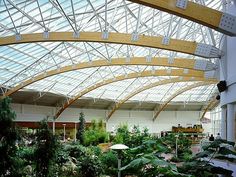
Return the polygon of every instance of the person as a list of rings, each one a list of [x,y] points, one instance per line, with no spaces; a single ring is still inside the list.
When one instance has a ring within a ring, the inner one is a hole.
[[[217,133],[216,139],[221,139],[220,133]]]
[[[212,133],[209,139],[209,141],[214,141],[214,137]]]

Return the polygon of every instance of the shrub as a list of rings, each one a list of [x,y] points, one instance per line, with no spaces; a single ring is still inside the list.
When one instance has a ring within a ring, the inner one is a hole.
[[[103,121],[102,120],[99,122],[98,123],[94,120],[93,120],[91,125],[86,131],[85,129],[84,136],[84,145],[86,146],[95,145],[95,146],[99,144],[99,143],[103,143],[107,142],[109,138],[109,134],[106,132]]]
[[[18,138],[18,133],[15,127],[15,125],[13,121],[16,117],[16,115],[14,111],[10,108],[10,105],[11,99],[7,97],[0,102],[0,152],[1,156],[0,161],[0,176],[17,176],[19,175],[18,171],[19,165],[19,160],[16,155],[17,150],[16,143],[16,142]]]
[[[56,153],[58,147],[58,143],[57,140],[50,129],[49,128],[46,120],[44,120],[40,122],[40,127],[37,131],[36,136],[36,143],[35,158],[36,166],[35,170],[37,177],[42,177],[49,176],[49,175],[54,172],[51,170],[53,166],[53,162],[55,161]]]
[[[80,113],[79,122],[79,126],[76,136],[78,141],[82,144],[84,143],[84,139],[85,125],[85,121],[83,112]]]

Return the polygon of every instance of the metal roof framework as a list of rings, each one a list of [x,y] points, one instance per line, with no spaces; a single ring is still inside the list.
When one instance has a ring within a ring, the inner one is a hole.
[[[13,36],[17,44],[5,45],[0,46],[0,83],[2,88],[12,89],[23,82],[53,70],[58,70],[63,67],[77,65],[84,62],[91,63],[102,59],[111,62],[113,58],[125,58],[125,62],[130,62],[133,57],[145,57],[147,63],[153,60],[164,57],[168,59],[169,65],[162,66],[144,65],[110,65],[84,68],[50,76],[28,85],[22,88],[22,90],[34,90],[38,92],[49,92],[65,96],[65,100],[72,98],[85,89],[90,87],[103,80],[114,78],[123,75],[135,72],[137,73],[152,70],[161,70],[165,69],[169,72],[177,67],[170,66],[175,62],[175,58],[183,58],[196,61],[194,67],[200,70],[208,70],[205,63],[212,63],[213,68],[205,77],[215,77],[215,71],[218,66],[218,61],[217,57],[209,58],[202,56],[157,48],[120,43],[107,43],[83,41],[50,41],[50,34],[62,32],[71,32],[74,38],[78,38],[84,33],[88,32],[101,34],[101,40],[108,40],[110,34],[129,34],[131,42],[135,43],[143,36],[158,38],[162,38],[161,44],[168,46],[171,39],[193,42],[219,49],[223,38],[223,34],[210,28],[167,12],[162,11],[129,1],[123,0],[82,0],[78,1],[72,0],[0,0],[0,37],[1,39]],[[117,102],[124,99],[128,95],[145,86],[159,81],[165,79],[173,78],[176,76],[152,76],[124,80],[105,85],[88,93],[83,96],[88,97],[106,99],[111,99]],[[187,83],[174,83],[146,90],[129,99],[133,101],[143,102],[148,101],[165,102],[171,94],[183,87]],[[182,94],[171,101],[176,102],[196,102],[209,101],[211,97],[217,90],[214,85],[202,86]],[[192,2],[216,10],[220,12],[224,12],[224,5],[225,1],[217,0],[193,0]],[[24,35],[40,33],[44,41],[22,43],[19,41],[24,40]],[[184,72],[188,72],[187,68]]]

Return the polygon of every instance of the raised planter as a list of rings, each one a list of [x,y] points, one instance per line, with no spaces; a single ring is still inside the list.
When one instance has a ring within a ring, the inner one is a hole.
[[[109,143],[101,143],[97,146],[103,151],[101,152],[106,152],[110,149],[108,148],[113,144]]]

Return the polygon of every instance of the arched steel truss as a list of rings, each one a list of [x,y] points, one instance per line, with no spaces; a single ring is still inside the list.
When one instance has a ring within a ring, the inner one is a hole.
[[[184,88],[179,90],[168,98],[166,102],[165,100],[165,103],[161,105],[157,112],[156,113],[153,118],[153,121],[155,121],[155,120],[161,112],[168,104],[169,102],[179,95],[185,92],[194,88],[207,85],[216,84],[216,81],[210,81],[208,82],[199,82],[188,86]]]
[[[163,11],[179,16],[206,26],[214,29],[225,34],[233,36],[236,36],[236,17],[229,14],[218,11],[214,9],[212,9],[204,5],[199,4],[189,1],[180,1],[172,0],[128,0],[130,1],[154,8]],[[224,23],[224,21],[228,21],[226,22]],[[223,25],[228,24],[225,26]]]
[[[126,61],[126,58],[115,58],[110,60],[110,61],[102,59],[103,60],[95,60],[91,62],[84,62],[77,64],[70,65],[48,71],[31,78],[20,83],[16,86],[12,88],[5,93],[3,93],[3,97],[8,96],[25,87],[35,82],[46,78],[54,75],[63,73],[76,70],[95,67],[109,66],[130,65],[140,65],[159,66],[177,67],[179,68],[192,69],[189,71],[190,70],[186,70],[184,71],[193,73],[195,69],[196,71],[199,70],[199,71],[204,70],[213,70],[215,66],[211,63],[209,61],[203,60],[196,60],[181,58],[175,58],[173,62],[171,63],[170,63],[168,58],[160,58],[154,57],[151,61],[147,61],[147,58],[143,57],[133,57]]]
[[[108,38],[103,38],[103,33],[99,32],[81,32],[78,34],[71,32],[50,32],[47,38],[44,37],[44,33],[22,34],[21,33],[20,40],[17,40],[15,34],[14,36],[0,37],[0,46],[4,46],[14,44],[28,43],[43,42],[57,42],[61,41],[72,42],[93,42],[108,43],[123,44],[140,46],[147,47],[162,49],[179,52],[207,58],[219,58],[221,55],[221,51],[217,48],[213,46],[205,44],[187,41],[175,39],[168,38],[161,36],[155,36],[139,35],[135,36],[134,34],[116,33],[109,33]]]
[[[136,95],[144,91],[154,87],[171,83],[183,82],[200,81],[214,81],[215,79],[196,78],[186,77],[176,77],[178,78],[173,78],[160,81],[150,84],[139,89],[133,92],[128,95],[123,99],[117,103],[115,105],[109,113],[107,117],[107,120],[111,118],[111,117],[114,113],[114,112],[120,108],[122,104],[123,104],[131,98]]]
[[[211,109],[218,105],[220,102],[218,99],[217,101],[214,97],[214,99],[210,101],[204,110],[200,118],[200,120],[202,120],[209,109]]]
[[[169,72],[170,71],[163,69],[165,70],[161,70],[147,71],[131,73],[126,75],[122,75],[109,79],[99,82],[92,86],[87,88],[79,93],[79,94],[68,100],[67,100],[59,110],[55,116],[57,119],[61,114],[61,113],[75,101],[84,95],[90,92],[91,91],[96,89],[100,87],[114,82],[121,81],[127,79],[135,78],[140,77],[161,76],[179,76],[192,77],[193,80],[194,78],[195,77],[204,78],[204,74],[200,72],[202,72],[203,71],[193,71],[193,73],[189,72],[190,73],[184,73],[184,70],[182,69],[174,69]],[[194,73],[195,72],[195,75]]]

